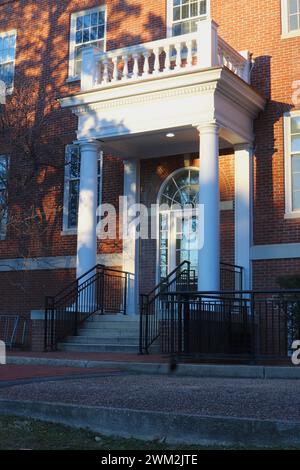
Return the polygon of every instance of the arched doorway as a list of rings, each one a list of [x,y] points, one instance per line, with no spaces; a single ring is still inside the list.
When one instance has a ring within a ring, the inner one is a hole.
[[[160,207],[159,216],[158,267],[158,280],[164,278],[183,261],[187,260],[191,262],[191,267],[197,274],[198,270],[198,245],[196,236],[198,225],[198,217],[196,211],[196,206],[198,202],[199,184],[199,169],[192,167],[177,170],[169,176],[163,184],[159,192],[158,199],[158,203]]]

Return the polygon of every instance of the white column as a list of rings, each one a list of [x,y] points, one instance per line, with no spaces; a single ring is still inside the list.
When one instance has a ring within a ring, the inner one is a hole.
[[[132,274],[129,278],[128,293],[128,300],[127,313],[130,315],[138,315],[139,293],[139,239],[136,239],[135,233],[128,232],[128,227],[123,226],[123,230],[124,234],[123,239],[123,270]],[[133,205],[139,203],[140,199],[140,162],[136,160],[126,160],[124,163],[124,193],[125,203],[124,210],[128,210]],[[128,224],[132,219],[123,213],[123,222]]]
[[[77,244],[77,277],[79,277],[91,269],[96,266],[97,254],[97,236],[96,232],[97,224],[97,203],[98,181],[98,158],[100,146],[98,141],[94,140],[90,141],[84,141],[80,142],[81,155],[80,180],[78,221]]]
[[[198,126],[198,130],[200,135],[200,162],[199,185],[199,203],[204,207],[204,221],[199,221],[204,224],[204,234],[203,247],[199,250],[198,263],[198,289],[201,291],[218,291],[220,288],[220,212],[219,207],[220,203],[219,182],[219,126],[215,123],[209,123]]]
[[[253,150],[251,144],[235,145],[235,264],[243,267],[244,271],[243,288],[246,290],[251,288],[251,274],[250,253],[252,225],[251,189],[252,159]]]

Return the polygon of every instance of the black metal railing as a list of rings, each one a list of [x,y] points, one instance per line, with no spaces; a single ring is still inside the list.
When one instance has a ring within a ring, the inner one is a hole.
[[[6,344],[7,348],[11,349],[17,347],[23,348],[27,346],[28,340],[28,323],[27,318],[21,315],[5,314],[0,314],[0,340]]]
[[[79,326],[92,315],[96,313],[102,314],[115,313],[127,314],[128,300],[128,296],[130,285],[133,281],[133,275],[130,273],[101,265],[97,265],[75,281],[54,297],[46,297],[44,343],[46,351],[56,349],[57,343],[69,335],[77,335]]]
[[[160,336],[160,317],[162,294],[169,292],[197,291],[198,283],[198,279],[196,271],[192,269],[190,261],[184,261],[178,266],[149,293],[141,295],[140,312],[140,354],[148,353],[151,346]],[[222,290],[241,290],[243,286],[243,268],[239,266],[226,263],[220,263],[220,275]]]
[[[161,309],[161,300],[163,295],[169,292],[184,291],[189,291],[196,290],[197,280],[195,271],[191,269],[191,263],[188,261],[184,261],[179,265],[151,291],[147,294],[142,294],[140,297],[141,301],[140,306],[140,343],[139,348],[141,354],[148,353],[151,346],[157,339],[160,334],[160,320],[159,313]]]
[[[292,344],[294,340],[300,339],[300,291],[232,291],[230,297],[228,292],[167,292],[161,294],[158,324],[161,352],[174,355],[188,355],[209,359],[240,359],[254,364],[258,361],[279,360],[287,360],[292,353]],[[144,338],[144,344],[149,344],[150,338]]]

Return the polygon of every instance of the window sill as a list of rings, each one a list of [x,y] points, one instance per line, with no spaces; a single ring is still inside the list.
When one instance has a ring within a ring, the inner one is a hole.
[[[281,35],[281,39],[286,39],[295,38],[300,36],[300,30],[295,31],[286,33],[282,33]]]
[[[73,236],[77,235],[77,229],[65,229],[61,231],[61,236]]]
[[[293,219],[300,219],[300,211],[296,212],[294,212],[286,213],[284,215],[284,219],[288,219],[286,220]]]
[[[70,83],[79,82],[81,80],[80,77],[76,76],[71,76],[66,79],[66,83]]]

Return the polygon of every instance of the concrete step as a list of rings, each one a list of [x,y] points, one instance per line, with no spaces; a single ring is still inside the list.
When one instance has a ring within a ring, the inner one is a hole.
[[[104,323],[105,322],[117,323],[119,322],[124,323],[128,323],[132,324],[135,323],[139,324],[140,317],[138,316],[130,316],[118,314],[114,315],[103,315],[95,313],[89,320],[86,321],[91,322],[99,321]]]
[[[71,336],[67,338],[66,338],[65,342],[67,343],[86,344],[117,344],[115,345],[122,344],[127,344],[138,345],[139,343],[139,338],[137,337],[113,337],[115,338],[109,337],[102,338],[90,336],[92,337],[86,336]]]
[[[73,352],[110,352],[117,353],[115,352],[138,354],[138,349],[137,345],[131,344],[88,344],[82,343],[84,344],[78,343],[80,344],[74,343],[58,343],[58,351]]]
[[[81,328],[78,333],[78,336],[86,337],[105,338],[116,338],[120,337],[125,338],[123,337],[134,338],[139,337],[139,330],[135,330],[127,329],[125,330],[115,329],[89,328]]]

